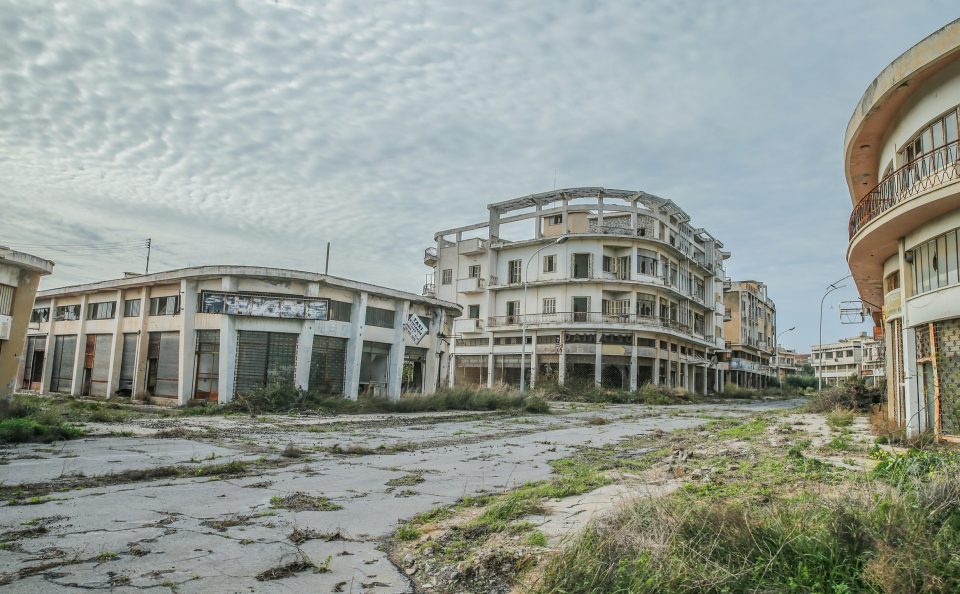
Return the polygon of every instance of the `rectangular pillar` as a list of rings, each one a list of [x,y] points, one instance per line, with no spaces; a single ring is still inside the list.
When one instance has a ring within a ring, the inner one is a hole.
[[[629,387],[630,391],[636,391],[638,388],[638,382],[637,378],[638,372],[638,350],[636,346],[637,340],[636,334],[633,334],[632,339],[630,366],[630,372]]]
[[[595,349],[595,357],[594,380],[595,386],[601,386],[602,355],[602,347],[601,338],[602,334],[598,331],[596,334]]]
[[[563,385],[565,381],[566,368],[565,347],[565,334],[561,330],[560,337],[560,343],[558,363],[558,375],[557,377],[559,385]]]
[[[134,374],[134,379],[131,399],[145,399],[146,395],[146,370],[149,340],[148,339],[147,322],[149,313],[151,290],[149,286],[144,286],[141,292],[141,303],[140,316],[138,319],[138,334],[137,357]]]
[[[345,391],[345,397],[354,400],[358,399],[360,378],[360,366],[362,355],[365,325],[365,318],[368,301],[368,292],[361,292],[353,295],[351,315],[352,326],[347,345]]]
[[[50,392],[53,368],[55,341],[54,327],[55,323],[54,319],[56,308],[56,297],[50,299],[50,310],[48,320],[48,331],[45,342],[45,348],[42,375],[41,374],[40,392],[45,393]]]
[[[185,280],[181,280],[180,295],[180,312],[179,355],[178,396],[179,406],[186,406],[193,397],[194,391],[196,348],[196,315],[198,307],[198,284],[196,280]]]
[[[83,294],[81,298],[81,302],[79,315],[77,339],[70,395],[77,396],[81,394],[83,386],[83,375],[86,351],[86,324],[88,301],[88,294]]]
[[[107,398],[112,398],[118,388],[122,355],[123,335],[121,326],[124,312],[124,294],[122,290],[118,290],[115,297],[116,301],[112,342],[109,365],[108,378],[106,394]]]
[[[405,355],[405,346],[403,325],[409,315],[410,302],[397,300],[395,305],[394,328],[394,335],[389,354],[387,395],[390,400],[395,402],[400,399],[402,384],[402,377]]]

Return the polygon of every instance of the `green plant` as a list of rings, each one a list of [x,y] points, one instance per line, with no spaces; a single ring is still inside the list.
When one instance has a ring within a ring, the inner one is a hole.
[[[524,540],[525,544],[533,546],[543,547],[547,547],[548,543],[546,535],[542,532],[538,530],[534,530],[528,534]]]
[[[407,523],[403,523],[398,527],[394,533],[395,538],[400,541],[410,541],[418,539],[421,535],[421,531]]]

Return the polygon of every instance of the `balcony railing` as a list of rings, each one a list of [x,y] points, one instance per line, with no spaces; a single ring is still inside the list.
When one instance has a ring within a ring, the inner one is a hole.
[[[849,224],[849,236],[851,240],[855,234],[873,219],[909,198],[929,189],[958,178],[958,141],[954,141],[921,156],[884,177],[880,182],[857,203],[850,217]]]
[[[423,285],[422,294],[423,296],[436,297],[436,287],[434,283],[426,283]]]
[[[432,262],[436,262],[438,256],[437,247],[427,247],[424,251],[424,263]]]
[[[607,314],[596,312],[558,312],[554,313],[545,313],[488,317],[487,327],[494,327],[520,325],[524,322],[528,325],[573,324],[616,325],[640,325],[650,327],[674,330],[683,333],[697,336],[702,338],[702,335],[694,334],[690,326],[673,320],[652,316],[645,316],[630,314]]]

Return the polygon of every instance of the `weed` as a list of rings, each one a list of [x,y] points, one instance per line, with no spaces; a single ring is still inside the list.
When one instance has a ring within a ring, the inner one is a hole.
[[[398,527],[394,533],[395,538],[400,541],[410,541],[418,539],[421,535],[421,531],[407,523],[403,523]]]
[[[548,543],[546,535],[542,532],[538,530],[534,530],[528,534],[524,540],[524,543],[531,546],[543,547],[547,547]]]
[[[114,560],[118,558],[119,554],[115,552],[109,551],[102,551],[96,556],[96,560],[100,562],[104,562]]]
[[[335,511],[343,508],[325,497],[319,496],[314,496],[301,492],[297,492],[284,496],[273,496],[270,501],[272,507],[286,509],[293,511]]]
[[[825,414],[827,425],[833,430],[838,431],[850,427],[853,423],[856,411],[838,407]]]
[[[388,480],[386,485],[391,487],[402,486],[410,486],[424,482],[425,480],[422,475],[422,473],[416,472]]]

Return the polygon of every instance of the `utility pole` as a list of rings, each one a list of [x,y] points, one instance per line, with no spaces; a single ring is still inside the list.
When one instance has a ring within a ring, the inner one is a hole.
[[[836,286],[837,284],[853,276],[854,275],[850,274],[829,285],[821,300],[820,308],[819,327],[818,362],[817,368],[818,384],[818,395],[822,390],[822,372],[823,362],[822,339],[822,323],[823,305],[826,297],[831,293],[844,287],[845,285]]]
[[[324,275],[328,275],[329,270],[330,252],[331,244],[328,240],[326,247],[326,253],[325,264]]]
[[[151,238],[147,238],[146,243],[147,253],[146,258],[145,275],[149,273],[149,266],[151,251],[151,246],[152,242]]]

